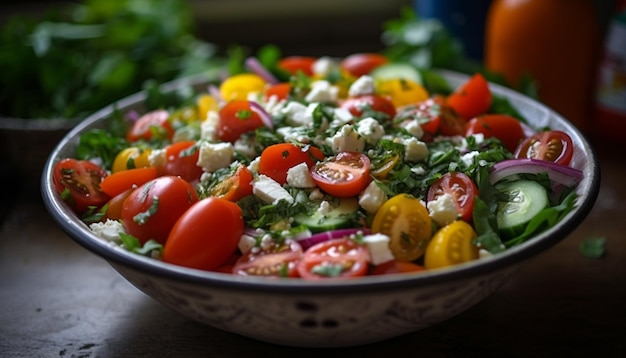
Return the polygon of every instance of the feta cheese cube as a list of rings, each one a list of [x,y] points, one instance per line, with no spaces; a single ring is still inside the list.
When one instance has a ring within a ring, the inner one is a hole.
[[[322,77],[326,76],[339,69],[339,65],[338,65],[337,61],[327,56],[323,56],[318,59],[313,63],[312,70],[314,74]]]
[[[423,142],[414,137],[403,140],[405,147],[405,160],[409,162],[418,162],[424,160],[428,158],[429,152],[427,145]]]
[[[408,120],[403,122],[401,125],[408,133],[415,137],[419,139],[424,135],[424,132],[422,128],[417,119],[412,119],[414,120]]]
[[[371,264],[378,265],[395,259],[389,247],[390,237],[384,234],[377,233],[375,234],[367,235],[363,237],[363,241],[367,247],[370,255],[370,260]]]
[[[334,153],[345,152],[343,151],[363,152],[365,145],[365,139],[355,131],[354,126],[346,124],[332,137],[329,140]]]
[[[339,89],[326,80],[319,80],[312,82],[310,91],[305,97],[305,101],[309,102],[321,102],[325,103],[334,102],[337,100]]]
[[[154,149],[149,153],[148,158],[148,160],[151,166],[157,167],[164,166],[167,162],[165,153],[165,149]]]
[[[357,130],[358,134],[362,136],[368,144],[374,145],[385,135],[385,131],[382,125],[375,119],[371,117],[368,117],[361,120],[357,123]]]
[[[108,219],[104,222],[99,222],[93,223],[89,225],[90,230],[97,236],[102,239],[106,241],[118,244],[122,243],[120,233],[125,233],[125,230],[121,222],[117,220]]]
[[[429,212],[430,216],[435,222],[441,226],[444,226],[453,222],[458,219],[458,214],[456,210],[456,201],[454,197],[448,193],[444,193],[438,197],[434,200],[427,203],[427,208]]]
[[[215,111],[209,111],[205,120],[201,122],[200,133],[200,138],[207,141],[213,141],[217,140],[217,125],[219,121],[219,114]]]
[[[282,108],[281,112],[285,115],[288,123],[293,126],[304,126],[309,124],[312,122],[312,118],[311,114],[307,110],[307,106],[303,104],[296,101],[290,101]]]
[[[244,254],[254,247],[255,247],[256,243],[256,239],[253,237],[249,235],[245,234],[243,234],[240,239],[238,245],[239,250]]]
[[[253,183],[253,194],[263,201],[267,203],[274,204],[281,200],[285,200],[290,204],[294,202],[294,198],[290,195],[288,191],[281,186],[278,182],[267,176],[263,175],[259,175]]]
[[[460,157],[461,162],[467,167],[469,167],[474,164],[474,158],[480,154],[478,151],[472,151],[465,154]]]
[[[197,165],[202,167],[204,171],[210,173],[214,172],[218,169],[228,167],[232,161],[234,156],[234,148],[232,144],[227,142],[211,143],[203,141],[200,145]]]
[[[298,188],[312,188],[316,186],[316,185],[312,178],[308,167],[306,163],[301,163],[297,165],[288,169],[287,174],[287,184],[293,187]]]
[[[365,210],[369,213],[373,213],[377,212],[380,207],[387,200],[387,196],[381,188],[377,185],[375,181],[371,181],[359,196],[359,205]]]
[[[359,77],[356,81],[353,82],[348,91],[348,97],[355,97],[361,95],[373,94],[375,91],[374,81],[372,77],[368,75],[364,75]]]

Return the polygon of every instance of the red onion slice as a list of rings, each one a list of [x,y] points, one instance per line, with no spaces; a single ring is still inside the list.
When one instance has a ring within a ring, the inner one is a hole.
[[[265,126],[269,128],[273,128],[273,122],[272,118],[266,110],[260,105],[256,102],[252,101],[249,101],[251,110],[255,112],[259,115]]]
[[[547,173],[551,181],[557,184],[572,187],[576,186],[583,178],[583,172],[577,169],[547,161],[534,159],[527,159],[512,159],[499,162],[494,165],[489,176],[490,183],[494,184],[500,180],[511,175],[520,174],[530,174]]]
[[[360,231],[363,235],[367,235],[371,232],[366,228],[351,228],[349,229],[341,229],[329,231],[324,232],[315,234],[310,237],[298,240],[297,242],[302,246],[303,250],[306,250],[312,246],[319,243],[333,239],[343,238],[344,237],[359,233]]]
[[[266,81],[271,84],[275,84],[279,83],[278,79],[267,70],[260,62],[257,58],[253,57],[248,57],[245,62],[247,68],[251,71],[263,78]]]

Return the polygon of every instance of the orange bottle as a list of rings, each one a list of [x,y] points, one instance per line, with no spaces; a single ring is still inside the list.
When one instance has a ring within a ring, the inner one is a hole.
[[[579,128],[583,130],[588,127],[591,115],[595,72],[600,48],[598,19],[594,5],[591,0],[494,0],[488,12],[485,30],[485,65],[487,69],[502,74],[513,85],[517,85],[524,74],[529,74],[536,81],[539,100],[561,114]]]

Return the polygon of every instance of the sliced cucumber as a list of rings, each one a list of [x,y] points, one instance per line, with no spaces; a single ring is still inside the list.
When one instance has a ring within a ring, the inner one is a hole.
[[[376,80],[402,79],[414,81],[419,84],[422,84],[422,77],[420,72],[412,65],[408,63],[388,63],[377,67],[369,74]]]
[[[530,180],[515,180],[496,185],[496,189],[504,194],[507,199],[505,202],[500,202],[496,214],[496,218],[500,233],[503,237],[510,238],[517,236],[523,233],[529,221],[535,217],[538,213],[549,205],[548,193],[545,187],[537,182]]]
[[[355,217],[355,213],[359,210],[359,206],[357,198],[349,197],[351,198],[334,199],[326,201],[324,200],[312,203],[311,208],[308,213],[299,214],[294,217],[294,224],[307,226],[311,232],[316,233],[350,227],[354,223]]]

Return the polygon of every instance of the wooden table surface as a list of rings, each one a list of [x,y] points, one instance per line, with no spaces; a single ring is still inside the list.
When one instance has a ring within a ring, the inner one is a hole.
[[[534,356],[567,357],[576,356],[613,357],[626,356],[626,216],[626,169],[621,148],[596,148],[601,161],[602,187],[594,209],[576,231],[560,243],[526,264],[518,274],[483,302],[450,320],[414,333],[372,345],[326,351],[276,346],[231,334],[187,320],[156,302],[129,284],[103,260],[80,247],[57,227],[44,209],[37,192],[21,193],[13,201],[7,200],[1,204],[3,219],[0,234],[0,357],[247,357],[260,355],[275,357],[317,357],[321,354],[338,354],[356,356],[407,355],[425,357],[523,357]],[[582,255],[579,249],[581,242],[591,236],[606,236],[606,256],[592,260]]]

